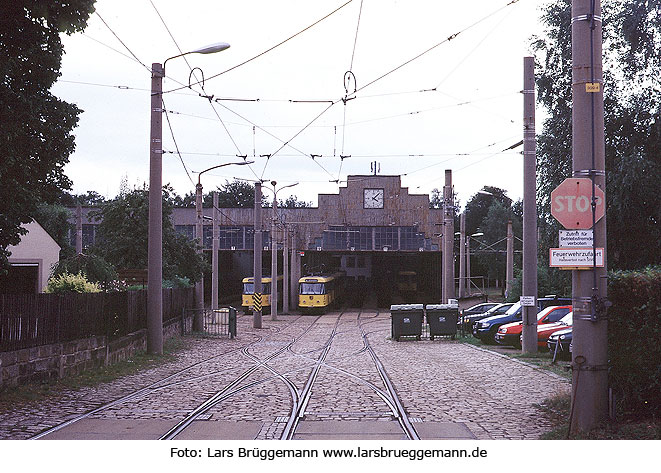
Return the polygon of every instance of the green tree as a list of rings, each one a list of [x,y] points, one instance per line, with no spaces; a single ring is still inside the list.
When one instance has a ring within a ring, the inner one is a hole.
[[[76,249],[72,247],[69,241],[69,231],[75,228],[69,221],[70,215],[69,209],[59,204],[53,204],[39,203],[33,217],[49,234],[57,243],[60,247],[60,258],[67,258],[73,256]]]
[[[661,261],[661,206],[657,203],[661,190],[659,154],[661,150],[661,62],[657,48],[661,41],[661,1],[614,0],[603,4],[604,30],[604,82],[606,164],[607,228],[608,259],[610,268],[630,269]],[[557,0],[544,5],[541,19],[546,29],[541,36],[534,38],[533,47],[536,52],[538,101],[547,109],[549,117],[543,122],[543,130],[538,139],[538,206],[543,234],[540,255],[547,259],[548,247],[556,245],[559,226],[550,215],[550,191],[572,174],[571,151],[571,0]]]
[[[507,195],[507,191],[498,187],[488,186],[484,186],[482,189],[471,197],[466,204],[465,208],[466,218],[466,233],[470,235],[478,231],[478,229],[482,224],[482,222],[487,215],[491,206],[495,203],[500,203],[505,208],[510,208],[512,204],[512,200]]]
[[[102,204],[99,209],[91,213],[92,218],[100,221],[97,231],[97,240],[91,251],[100,256],[119,269],[142,269],[147,267],[148,219],[149,212],[148,191],[144,189],[134,189]],[[187,278],[193,282],[197,281],[204,268],[204,261],[197,253],[195,244],[176,232],[171,221],[173,204],[172,189],[166,185],[163,189],[163,279],[173,279],[177,277]]]
[[[75,146],[72,130],[76,126],[80,109],[55,97],[48,91],[59,76],[63,50],[60,33],[71,34],[84,29],[89,16],[93,11],[94,0],[72,0],[64,2],[41,0],[4,0],[2,4],[0,18],[0,151],[0,262],[0,271],[6,270],[8,255],[7,246],[17,244],[25,230],[20,227],[32,219],[38,202],[54,202],[61,189],[69,188],[71,183],[64,173],[63,168]]]

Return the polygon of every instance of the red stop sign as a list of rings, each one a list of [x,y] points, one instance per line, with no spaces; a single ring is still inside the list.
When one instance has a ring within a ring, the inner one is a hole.
[[[592,228],[592,181],[588,178],[567,178],[551,192],[551,214],[567,229],[588,229]],[[605,213],[605,195],[602,189],[595,185],[595,199],[596,203],[595,212],[595,222],[601,219]]]

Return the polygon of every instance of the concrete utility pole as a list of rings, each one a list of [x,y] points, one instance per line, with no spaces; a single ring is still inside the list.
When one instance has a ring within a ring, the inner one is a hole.
[[[290,292],[289,290],[290,284],[289,278],[288,243],[289,236],[286,224],[283,231],[283,314],[289,314],[289,300]]]
[[[510,295],[512,288],[514,276],[513,265],[514,260],[513,256],[514,254],[513,247],[514,237],[512,227],[512,222],[510,219],[507,224],[506,252],[506,271],[505,294],[507,298]]]
[[[523,89],[524,101],[524,131],[523,154],[524,167],[523,226],[523,271],[522,296],[532,296],[536,299],[538,290],[537,285],[537,220],[536,197],[536,143],[535,120],[535,90],[534,57],[524,57],[524,85]],[[534,306],[522,306],[522,353],[537,353],[537,328],[536,305]]]
[[[444,203],[444,218],[443,233],[444,237],[443,260],[443,303],[447,303],[449,299],[455,299],[454,272],[454,256],[453,252],[454,248],[454,204],[452,182],[452,170],[445,170]]]
[[[215,190],[212,194],[213,196],[213,207],[212,216],[213,214],[212,227],[212,283],[211,306],[212,311],[218,309],[218,262],[219,240],[218,213],[218,194]]]
[[[151,101],[150,164],[149,205],[148,230],[148,277],[147,300],[147,351],[151,354],[163,354],[162,301],[162,152],[162,82],[164,75],[164,67],[159,63],[152,63]]]
[[[193,330],[199,332],[203,331],[204,327],[203,317],[204,309],[204,275],[202,271],[199,281],[195,285],[195,300],[196,308],[193,320]],[[198,179],[198,183],[196,186],[196,237],[199,241],[198,254],[203,255],[204,240],[203,235],[203,203],[202,186]]]
[[[262,197],[261,182],[255,182],[255,189],[254,218],[254,263],[253,267],[254,285],[254,294],[261,297],[262,291],[262,230],[261,201]],[[262,328],[262,309],[260,304],[259,308],[253,306],[253,328]]]
[[[470,296],[472,292],[471,283],[471,262],[470,241],[470,237],[466,239],[466,280],[467,286],[466,288],[467,296]]]
[[[606,419],[608,411],[608,384],[607,323],[604,302],[607,296],[606,263],[606,216],[593,225],[593,248],[603,248],[604,267],[597,267],[594,263],[592,270],[572,270],[573,325],[572,400],[570,430],[574,432],[590,430]],[[599,186],[605,193],[605,154],[602,54],[602,21],[600,0],[572,0],[572,149],[573,177],[590,177],[593,182],[593,223],[596,203],[594,186]]]
[[[152,70],[150,114],[150,164],[148,238],[148,278],[147,301],[147,351],[151,354],[163,354],[162,300],[162,150],[162,82],[165,75],[165,64],[172,59],[195,53],[208,54],[219,52],[231,47],[226,43],[215,43],[198,49],[182,53],[167,59],[162,63],[152,63]]]
[[[82,208],[79,203],[76,208],[76,237],[75,241],[76,247],[76,254],[82,254],[83,249],[82,240]]]
[[[276,232],[277,230],[276,224],[277,216],[277,195],[275,187],[277,183],[275,181],[271,181],[273,188],[272,218],[271,231],[271,246],[272,252],[271,259],[271,320],[277,320],[278,310],[278,287],[277,242]]]
[[[460,299],[466,296],[466,242],[465,219],[465,211],[460,216],[460,251],[459,274],[459,297]]]

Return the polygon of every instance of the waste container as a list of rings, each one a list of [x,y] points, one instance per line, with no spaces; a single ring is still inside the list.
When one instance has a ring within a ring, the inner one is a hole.
[[[440,304],[436,305],[426,305],[426,319],[429,326],[429,336],[432,341],[435,336],[448,335],[453,339],[455,338],[457,330],[458,312],[458,305],[452,304]]]
[[[422,330],[422,324],[424,313],[424,308],[423,304],[405,304],[403,305],[393,305],[390,307],[391,317],[391,335],[394,340],[398,341],[401,336],[415,336],[417,340],[421,340]]]

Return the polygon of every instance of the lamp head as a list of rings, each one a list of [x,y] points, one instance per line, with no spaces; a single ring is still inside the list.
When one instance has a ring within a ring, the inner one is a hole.
[[[230,44],[223,42],[214,43],[195,50],[190,52],[192,53],[207,54],[219,52],[228,49],[230,46]]]

